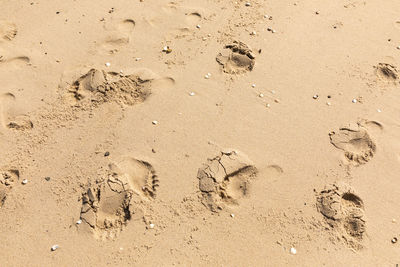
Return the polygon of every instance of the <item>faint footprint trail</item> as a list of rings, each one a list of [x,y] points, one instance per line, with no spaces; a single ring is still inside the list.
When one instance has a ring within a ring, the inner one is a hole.
[[[15,24],[11,22],[5,21],[0,21],[0,42],[3,41],[11,41],[16,37],[17,33],[17,28]]]
[[[155,171],[151,164],[131,157],[124,157],[120,162],[110,164],[109,169],[108,177],[89,186],[82,196],[81,219],[89,227],[95,238],[103,240],[111,240],[117,238],[120,232],[126,227],[133,217],[138,215],[142,209],[143,201],[155,198],[158,181]]]
[[[253,70],[255,63],[255,57],[250,47],[243,43],[239,41],[235,41],[231,44],[226,45],[224,50],[217,55],[216,60],[222,67],[224,72],[230,74],[241,74]]]
[[[365,226],[366,222],[364,218],[364,205],[362,200],[354,191],[351,187],[343,183],[339,183],[337,184],[329,185],[317,195],[317,207],[319,211],[325,218],[327,222],[350,247],[354,249],[359,249],[363,247],[361,243],[365,234]]]
[[[338,132],[334,132],[330,133],[331,144],[335,146],[335,147],[344,151],[344,155],[346,159],[356,165],[364,164],[372,159],[376,151],[376,144],[371,138],[366,128],[365,128],[359,124],[355,124],[340,128]]]
[[[221,152],[220,155],[208,160],[198,171],[197,177],[199,180],[199,186],[202,196],[202,203],[212,211],[216,212],[223,209],[225,205],[238,205],[240,199],[247,196],[249,193],[251,181],[256,177],[258,171],[246,155],[235,151],[229,152]]]
[[[378,65],[374,67],[375,69],[376,74],[379,80],[382,81],[392,83],[398,83],[399,81],[399,75],[396,67],[393,65],[386,63],[379,63]]]

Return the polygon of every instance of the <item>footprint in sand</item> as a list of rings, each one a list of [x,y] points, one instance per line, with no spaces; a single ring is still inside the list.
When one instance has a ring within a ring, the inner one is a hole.
[[[232,151],[230,152],[221,152],[220,155],[208,160],[198,171],[197,177],[199,180],[199,188],[202,194],[202,203],[212,211],[216,212],[223,209],[225,204],[228,205],[237,205],[240,199],[248,195],[251,181],[257,176],[257,169],[247,157],[247,156],[239,152]]]
[[[105,28],[109,33],[103,42],[100,43],[100,50],[107,54],[114,54],[120,51],[122,47],[123,47],[130,43],[133,32],[136,24],[134,20],[130,19],[126,19],[112,26],[106,25]]]
[[[239,41],[235,41],[231,44],[227,44],[222,52],[217,55],[216,60],[222,67],[223,71],[230,74],[239,74],[244,73],[248,71],[252,71],[254,67],[255,63],[255,57],[250,48],[245,44]]]
[[[13,168],[8,169],[0,171],[0,207],[3,206],[7,197],[8,192],[10,191],[13,186],[13,184],[19,180],[20,175],[18,170]]]
[[[133,74],[124,74],[95,69],[91,69],[91,70],[77,79],[71,86],[67,86],[68,93],[67,94],[73,105],[78,105],[84,103],[95,106],[107,102],[115,102],[131,106],[145,101],[150,95],[153,87],[170,87],[175,81],[171,78],[157,78],[154,74],[147,70],[148,73],[138,71]]]
[[[378,65],[374,67],[375,69],[376,74],[379,80],[392,83],[398,83],[399,81],[399,77],[397,69],[394,65],[389,64],[385,63],[379,63]]]
[[[14,70],[18,70],[22,68],[30,65],[30,58],[26,56],[8,57],[2,53],[0,55],[0,67],[6,69],[7,71]]]
[[[317,210],[323,215],[330,226],[337,231],[337,232],[351,248],[356,249],[363,248],[361,243],[365,234],[366,222],[364,218],[364,205],[362,200],[354,191],[351,187],[343,183],[339,183],[328,186],[317,195]]]
[[[338,132],[332,132],[329,134],[331,143],[337,148],[343,150],[345,158],[350,162],[356,165],[364,164],[371,160],[374,155],[376,151],[376,144],[371,138],[367,130],[364,126],[368,124],[368,121],[364,124],[359,123],[340,128]]]
[[[117,163],[110,165],[110,171],[107,179],[99,182],[95,185],[89,187],[82,197],[81,219],[91,230],[96,238],[104,240],[109,239],[115,239],[118,235],[133,217],[141,213],[141,204],[144,196],[147,199],[153,199],[158,185],[157,177],[152,166],[147,162],[128,157]]]
[[[0,21],[0,42],[3,41],[10,41],[14,39],[16,37],[17,33],[17,28],[15,24],[7,21]]]
[[[9,93],[4,94],[0,95],[0,111],[1,122],[4,127],[9,129],[20,130],[28,130],[33,128],[33,123],[27,115],[21,113],[16,106],[16,98],[13,94]]]

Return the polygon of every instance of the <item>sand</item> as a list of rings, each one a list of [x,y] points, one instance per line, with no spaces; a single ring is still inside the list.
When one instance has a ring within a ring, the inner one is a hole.
[[[399,48],[400,2],[392,0],[286,1],[197,1],[193,0],[49,1],[0,0],[0,146],[0,266],[370,266],[395,266],[400,263],[400,215],[400,107]]]

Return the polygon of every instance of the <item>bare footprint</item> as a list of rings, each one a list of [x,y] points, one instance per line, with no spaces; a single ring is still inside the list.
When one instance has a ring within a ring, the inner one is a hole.
[[[10,93],[7,93],[0,95],[0,108],[1,106],[0,112],[1,122],[4,127],[9,129],[20,130],[28,130],[33,128],[33,123],[27,115],[21,113],[16,106],[16,99],[14,95]]]
[[[378,65],[374,67],[375,69],[376,74],[379,80],[387,82],[396,83],[398,83],[399,77],[397,69],[394,65],[389,64],[385,63],[379,63]]]
[[[7,21],[0,21],[0,40],[10,41],[14,39],[16,37],[17,33],[17,28],[15,24]]]
[[[222,52],[217,55],[216,60],[222,67],[223,71],[230,74],[240,74],[249,71],[253,70],[255,63],[255,57],[251,49],[247,45],[239,41],[235,41],[231,44],[227,44]]]
[[[131,204],[132,192],[120,181],[111,178],[94,186],[89,187],[82,197],[81,220],[87,224],[92,230],[95,237],[99,239],[115,239],[127,224],[134,212]]]
[[[115,24],[105,26],[105,30],[109,33],[107,37],[99,44],[99,50],[107,54],[114,54],[118,52],[125,46],[129,44],[136,24],[134,20],[130,19],[127,19]]]
[[[371,138],[366,128],[365,128],[359,124],[355,124],[340,128],[338,132],[334,132],[330,133],[330,138],[331,142],[335,147],[344,151],[344,155],[346,159],[356,165],[364,164],[371,160],[374,155],[376,151],[376,144]]]
[[[159,181],[152,165],[145,161],[140,160],[130,157],[125,157],[117,162],[110,165],[114,177],[119,177],[118,179],[126,181],[130,188],[136,193],[142,197],[151,198],[149,199],[155,198],[157,189],[159,185]]]
[[[360,197],[357,196],[352,188],[346,184],[342,183],[338,183],[329,186],[319,193],[317,197],[317,208],[325,218],[329,225],[338,232],[339,236],[353,249],[358,249],[362,248],[362,242],[365,232],[364,205]]]
[[[115,102],[130,106],[143,102],[151,95],[152,89],[163,88],[169,88],[174,84],[174,80],[171,78],[160,78],[148,69],[138,69],[133,71],[132,74],[126,74],[111,72],[107,72],[103,70],[92,69],[69,85],[65,83],[60,87],[64,86],[67,91],[67,97],[71,102],[72,105],[91,105],[96,106],[103,103],[110,102]]]
[[[10,169],[2,170],[0,173],[0,207],[4,205],[8,193],[16,182],[19,180],[20,175],[18,170],[16,169],[12,168]]]
[[[239,152],[233,151],[228,152],[222,152],[214,158],[208,160],[198,171],[197,177],[199,180],[199,188],[202,194],[202,203],[212,211],[216,212],[223,209],[225,204],[230,205],[237,205],[240,199],[248,195],[251,181],[256,177],[257,170],[246,156]]]
[[[3,55],[2,57],[0,54],[0,67],[3,68],[7,68],[7,70],[17,70],[30,65],[30,58],[26,56],[22,56],[12,57],[9,58]]]

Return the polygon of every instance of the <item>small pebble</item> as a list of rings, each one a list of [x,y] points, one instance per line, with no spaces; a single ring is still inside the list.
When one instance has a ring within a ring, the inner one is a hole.
[[[274,94],[277,92],[275,90],[271,90],[271,93]]]
[[[152,122],[153,125],[157,125],[158,123],[159,122],[155,120],[153,121]]]
[[[22,185],[23,183],[24,185],[28,183],[28,181],[29,180],[25,179],[22,181]]]
[[[150,225],[149,223],[149,228],[152,229],[153,229],[155,225],[151,223]]]
[[[297,252],[296,248],[292,247],[290,250],[290,253],[294,255],[298,254],[297,253]]]
[[[352,103],[357,103],[357,99],[354,99],[353,98]]]
[[[273,28],[272,33],[276,33],[276,29],[275,31]]]
[[[390,241],[394,244],[397,243],[398,239],[395,237]]]
[[[268,31],[272,31],[272,28],[268,27],[267,29]]]
[[[259,96],[261,98],[265,97],[264,96],[264,94],[260,93]]]
[[[52,178],[48,177],[43,178],[47,181],[51,181],[49,180]]]
[[[377,109],[377,112],[380,113],[382,112],[381,109]]]
[[[194,96],[196,94],[194,92],[190,92],[189,94],[190,96]]]
[[[230,215],[233,219],[235,216],[234,214],[230,214]]]
[[[319,11],[316,11],[315,14],[319,15],[320,14]]]
[[[249,34],[252,35],[256,35],[256,31],[253,31]]]
[[[246,2],[245,6],[248,6],[246,7],[251,6],[251,3],[250,2]]]
[[[268,19],[270,17],[268,15],[264,15],[264,18]]]
[[[318,99],[318,95],[315,95],[314,94],[313,99]]]
[[[59,247],[59,245],[54,245],[51,247],[51,251],[54,251],[58,249]]]
[[[400,50],[400,46],[396,46],[398,47],[396,48]]]
[[[110,154],[110,152],[106,151],[104,154],[105,157],[108,157]]]
[[[325,103],[329,106],[332,104],[329,102]]]
[[[268,109],[270,106],[270,104],[267,103],[266,106]]]
[[[143,58],[138,58],[140,57],[134,59],[137,61],[139,61]]]
[[[252,87],[255,88],[256,86],[256,84],[252,84]]]
[[[280,103],[280,100],[279,99],[275,99],[274,102],[279,103]]]
[[[392,219],[392,223],[396,223],[396,219]]]
[[[196,28],[200,29],[202,27],[200,25],[196,25]]]
[[[82,222],[82,220],[78,220],[77,222],[76,220],[76,224],[80,225]]]
[[[111,64],[108,62],[104,64],[107,66],[105,67],[110,67]]]

